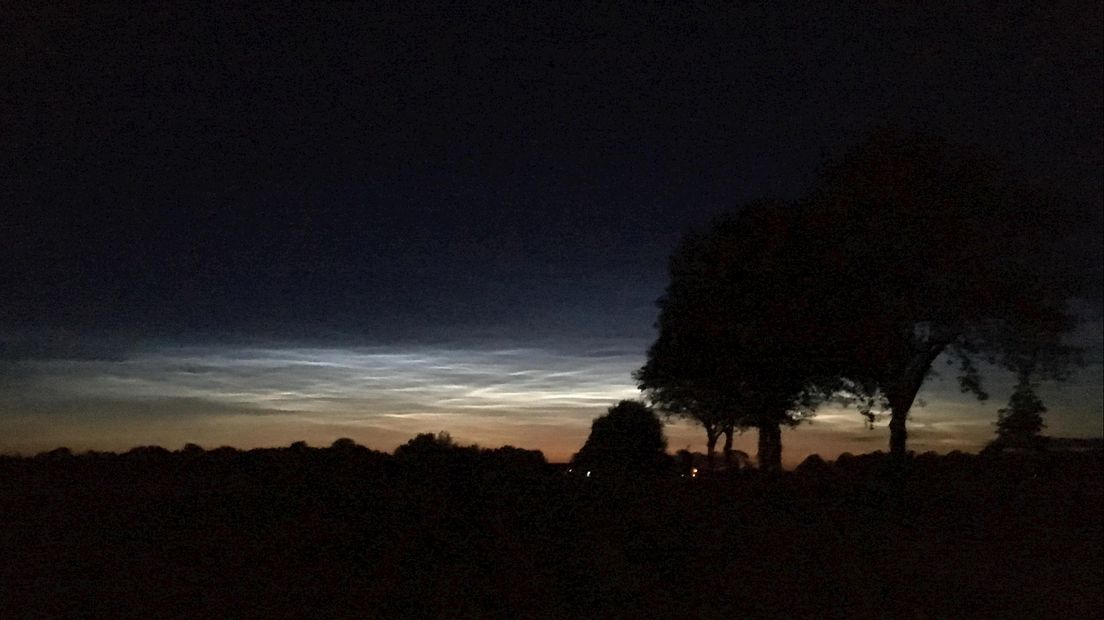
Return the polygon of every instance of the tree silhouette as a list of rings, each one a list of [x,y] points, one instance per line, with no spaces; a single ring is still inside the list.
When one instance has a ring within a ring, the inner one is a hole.
[[[197,444],[193,443],[186,443],[181,450],[181,454],[192,456],[197,456],[201,455],[205,452],[203,448]]]
[[[727,409],[720,405],[717,399],[701,394],[696,398],[674,386],[661,386],[655,375],[647,372],[658,373],[656,363],[637,372],[636,376],[643,389],[647,389],[650,400],[656,405],[664,416],[688,419],[700,424],[706,432],[707,440],[707,468],[711,470],[715,469],[715,460],[716,444],[721,435],[725,436],[723,452],[726,465],[730,465],[733,436],[736,426],[740,421],[731,408]]]
[[[355,450],[361,447],[353,439],[346,437],[342,437],[332,441],[330,448],[333,450],[347,452]]]
[[[460,448],[447,431],[441,431],[436,434],[430,433],[420,433],[406,443],[395,449],[394,456],[400,459],[419,459],[443,454]]]
[[[978,368],[979,360],[1015,368],[1024,349],[1031,349],[1052,378],[1060,378],[1073,352],[1060,339],[1074,324],[1066,304],[1079,288],[1078,276],[1057,251],[1075,219],[1061,201],[1018,177],[975,150],[953,145],[932,137],[882,129],[824,171],[804,214],[808,255],[817,261],[810,281],[832,325],[824,333],[850,355],[838,359],[840,373],[869,393],[879,390],[890,410],[890,453],[905,454],[909,411],[936,358],[947,352],[956,363],[961,390],[986,398]]]
[[[584,445],[572,458],[572,463],[577,467],[612,473],[655,473],[670,466],[670,457],[666,453],[667,442],[663,432],[663,423],[651,408],[638,401],[624,400],[609,408],[607,413],[593,421],[590,434]]]
[[[486,449],[481,452],[482,457],[500,470],[521,471],[532,471],[536,472],[543,471],[548,464],[541,450],[529,450],[507,445],[493,449]]]
[[[766,471],[781,468],[781,427],[794,425],[811,415],[826,386],[832,386],[833,365],[825,366],[826,356],[839,354],[821,343],[820,315],[813,299],[803,287],[807,274],[796,205],[759,203],[746,206],[735,215],[717,221],[708,232],[686,238],[671,259],[669,286],[659,302],[658,334],[644,366],[634,374],[639,386],[653,403],[667,414],[690,418],[705,426],[710,456],[719,433],[726,433],[726,453],[730,451],[732,429],[754,427],[759,431],[759,465]]]
[[[1021,371],[1018,375],[1018,380],[1007,407],[998,410],[997,434],[996,447],[1001,448],[1007,447],[1040,448],[1044,442],[1041,432],[1044,426],[1042,415],[1047,409],[1035,392],[1035,387],[1031,381],[1030,371]]]

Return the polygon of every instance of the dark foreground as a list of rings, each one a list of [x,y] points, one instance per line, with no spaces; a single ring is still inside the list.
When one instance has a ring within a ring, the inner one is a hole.
[[[766,479],[753,473],[714,479],[665,478],[620,482],[577,478],[525,460],[439,458],[407,463],[358,448],[350,449],[189,452],[22,459],[0,458],[0,617],[697,617],[938,618],[961,617],[1102,617],[1101,458],[1097,455],[917,458],[902,467],[873,456]]]

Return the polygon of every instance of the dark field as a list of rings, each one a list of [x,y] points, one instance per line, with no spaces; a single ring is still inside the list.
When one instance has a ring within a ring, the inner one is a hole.
[[[936,618],[963,617],[1100,617],[1102,612],[1101,457],[1083,454],[921,457],[896,465],[876,455],[769,478],[746,472],[723,478],[584,479],[514,454],[448,455],[405,461],[359,448],[169,453],[152,449],[120,455],[0,458],[0,617],[699,617]]]

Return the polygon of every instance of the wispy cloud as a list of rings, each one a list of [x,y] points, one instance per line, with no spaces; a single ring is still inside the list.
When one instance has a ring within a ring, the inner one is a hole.
[[[199,346],[158,348],[131,354],[124,359],[28,359],[4,362],[4,374],[21,378],[7,383],[0,395],[0,425],[31,416],[79,417],[102,418],[104,414],[136,416],[140,410],[181,421],[250,415],[290,417],[305,425],[340,423],[404,430],[467,429],[497,436],[523,426],[555,426],[582,429],[610,403],[638,395],[629,377],[647,343],[599,340],[565,347],[512,346],[503,348],[401,346],[348,348]]]

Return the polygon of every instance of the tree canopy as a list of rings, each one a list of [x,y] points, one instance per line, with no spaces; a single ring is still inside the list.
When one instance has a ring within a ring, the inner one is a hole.
[[[891,453],[903,454],[907,443],[906,417],[937,356],[948,352],[957,363],[960,388],[985,399],[978,362],[991,362],[1016,370],[1026,355],[1035,360],[1041,373],[1060,379],[1073,351],[1061,341],[1075,322],[1067,303],[1078,290],[1077,274],[1059,252],[1074,220],[1066,203],[976,150],[928,136],[884,129],[874,133],[853,151],[826,168],[804,212],[805,227],[820,234],[805,236],[818,266],[814,275],[837,284],[825,304],[833,317],[832,340],[849,350],[837,373],[883,395],[891,413]]]
[[[796,424],[812,413],[812,407],[833,368],[823,366],[828,349],[819,346],[818,314],[811,289],[803,288],[807,270],[801,250],[798,206],[766,202],[749,205],[734,215],[718,220],[706,233],[687,237],[671,259],[670,281],[665,294],[659,301],[658,337],[649,350],[647,362],[635,375],[639,386],[662,411],[698,421],[705,427],[712,452],[715,429],[758,428],[760,468],[779,469],[781,460],[780,426]]]

